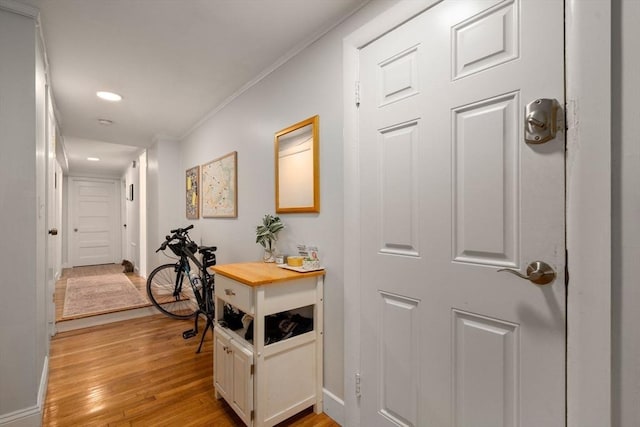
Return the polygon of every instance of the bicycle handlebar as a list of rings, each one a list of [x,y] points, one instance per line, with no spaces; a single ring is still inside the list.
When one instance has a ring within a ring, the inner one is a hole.
[[[195,227],[194,226],[193,223],[185,228],[180,228],[172,230],[170,230],[171,233],[178,234],[182,234],[189,230],[190,230]]]
[[[164,251],[167,247],[170,242],[174,240],[179,240],[183,241],[187,240],[187,234],[186,236],[187,231],[192,229],[195,226],[192,224],[184,228],[180,228],[169,231],[174,234],[165,236],[165,241],[161,245],[155,252]]]

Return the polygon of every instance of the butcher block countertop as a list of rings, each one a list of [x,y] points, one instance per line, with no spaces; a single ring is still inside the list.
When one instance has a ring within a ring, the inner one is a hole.
[[[244,263],[224,264],[211,267],[217,274],[233,279],[249,286],[260,286],[308,277],[320,276],[325,274],[325,270],[318,270],[301,273],[283,268],[279,267],[275,263],[255,262],[246,262]]]

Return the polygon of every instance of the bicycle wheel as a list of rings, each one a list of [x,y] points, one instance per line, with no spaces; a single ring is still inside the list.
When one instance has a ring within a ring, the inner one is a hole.
[[[166,264],[158,267],[152,271],[147,280],[147,292],[149,299],[154,306],[164,314],[170,317],[178,319],[188,319],[193,317],[198,309],[198,305],[189,280],[184,274],[182,270],[178,270],[176,264]]]

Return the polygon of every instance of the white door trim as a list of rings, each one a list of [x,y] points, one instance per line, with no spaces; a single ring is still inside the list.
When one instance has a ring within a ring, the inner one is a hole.
[[[567,301],[568,333],[567,352],[567,411],[568,427],[611,426],[611,420],[611,245],[611,1],[599,1],[565,0],[566,32],[566,74],[567,126],[567,237],[568,263],[570,282]]]
[[[611,2],[586,2],[578,0],[565,0],[567,68],[566,82],[568,111],[567,154],[567,247],[569,251],[568,268],[571,279],[567,300],[567,427],[608,427],[611,422],[611,206],[611,126],[610,122]],[[355,376],[360,367],[360,352],[358,336],[360,328],[359,225],[359,179],[358,112],[355,106],[356,81],[358,74],[358,50],[370,42],[438,2],[434,0],[403,0],[343,40],[344,119],[344,228],[350,230],[350,239],[345,239],[344,252],[350,257],[344,261],[344,307],[345,337],[344,381],[345,421],[348,426],[360,426]]]

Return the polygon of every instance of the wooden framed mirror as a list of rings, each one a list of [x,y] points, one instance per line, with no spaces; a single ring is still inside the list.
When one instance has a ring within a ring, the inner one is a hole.
[[[303,213],[320,211],[319,194],[319,116],[317,115],[275,133],[275,183],[276,213]]]

